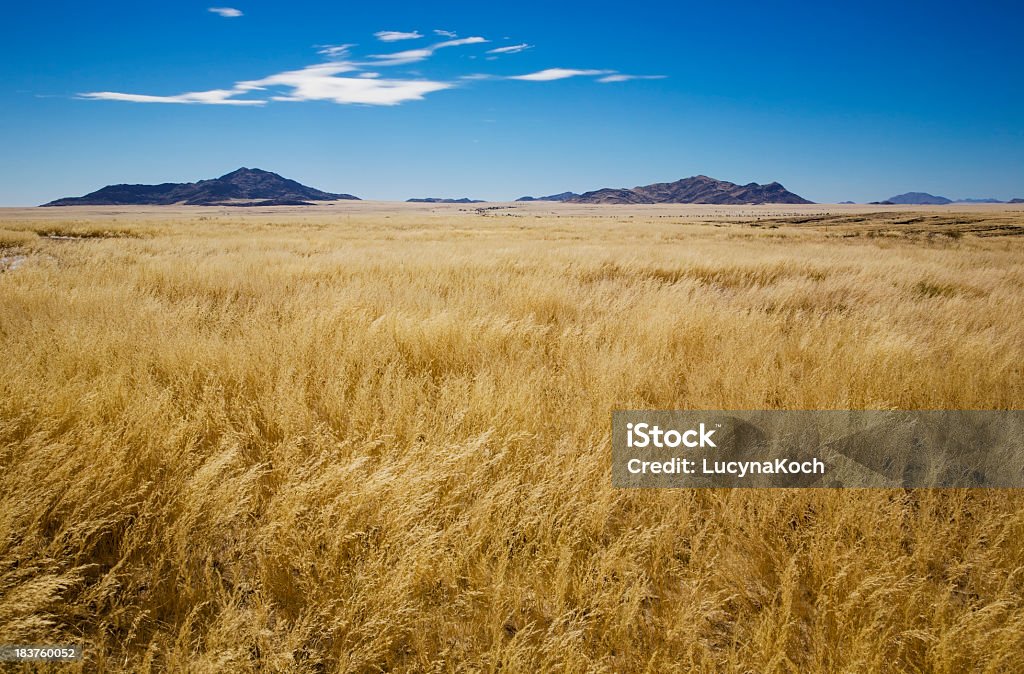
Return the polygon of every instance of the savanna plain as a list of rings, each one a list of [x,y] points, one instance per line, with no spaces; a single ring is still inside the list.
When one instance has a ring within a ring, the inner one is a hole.
[[[613,409],[1015,409],[1024,406],[1024,212],[1020,208],[754,207],[719,208],[522,206],[430,207],[343,204],[309,208],[32,209],[0,211],[0,644],[82,644],[85,659],[60,671],[905,672],[1006,672],[1024,669],[1024,494],[990,490],[615,490],[610,483],[610,423]]]

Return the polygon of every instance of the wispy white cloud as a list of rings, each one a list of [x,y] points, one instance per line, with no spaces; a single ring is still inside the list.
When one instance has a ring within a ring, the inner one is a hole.
[[[332,45],[318,45],[318,54],[326,56],[332,59],[338,59],[348,55],[354,44],[348,43],[350,44]]]
[[[601,83],[609,83],[624,82],[634,80],[650,80],[665,79],[666,76],[662,75],[637,75],[619,74],[617,73],[599,78],[597,81]]]
[[[156,95],[106,91],[83,93],[78,96],[87,99],[147,103],[246,106],[261,106],[271,101],[328,101],[340,104],[391,106],[422,99],[427,95],[480,80],[514,80],[547,82],[576,77],[591,77],[602,83],[624,82],[641,79],[662,79],[662,75],[629,75],[614,70],[554,68],[509,77],[483,73],[472,73],[439,80],[404,68],[398,77],[384,77],[376,68],[405,65],[425,61],[441,49],[487,43],[488,39],[478,36],[458,38],[448,31],[433,31],[451,38],[425,47],[386,54],[378,54],[359,59],[352,56],[353,44],[317,45],[317,52],[327,61],[294,70],[284,71],[258,79],[237,81],[232,87],[170,95]],[[492,49],[486,53],[494,55],[513,54],[533,47],[525,42]],[[401,33],[402,37],[396,31],[382,31],[376,36],[386,42],[423,37],[418,33]]]
[[[432,49],[436,50],[442,48],[459,46],[489,42],[489,40],[479,36],[472,36],[474,37],[461,38],[449,40],[433,45]]]
[[[427,94],[455,87],[455,83],[425,79],[397,78],[380,78],[377,73],[362,72],[359,65],[349,62],[328,62],[296,70],[282,72],[260,79],[237,82],[233,88],[166,96],[158,96],[112,92],[97,92],[82,94],[83,98],[151,103],[209,104],[230,105],[263,105],[268,101],[329,101],[341,104],[357,104],[390,106],[413,100],[420,100]],[[244,95],[253,95],[261,91],[264,99],[237,98]]]
[[[444,37],[453,38],[457,38],[457,33],[451,31],[436,29],[432,32],[436,35]]]
[[[533,47],[534,46],[523,42],[522,44],[512,45],[489,50],[485,53],[492,54],[513,54],[518,53]]]
[[[405,65],[422,61],[427,59],[440,49],[489,42],[484,37],[475,36],[444,41],[424,48],[408,50],[389,54],[370,55],[375,60],[374,65],[387,66]]]
[[[550,68],[536,72],[522,75],[508,77],[510,79],[528,81],[552,81],[581,76],[589,76],[612,75],[615,71],[605,70],[598,70],[590,69],[586,70],[559,68]]]
[[[236,89],[227,90],[223,89],[198,92],[191,92],[168,96],[161,96],[111,92],[94,92],[81,94],[79,97],[96,100],[106,100],[145,103],[204,104],[209,105],[258,106],[264,105],[266,101],[257,99],[240,99],[232,98],[244,92]]]
[[[383,54],[373,55],[369,58],[375,59],[372,66],[395,66],[411,64],[428,59],[433,54],[433,50],[428,48],[401,51],[389,54]]]
[[[380,31],[373,34],[377,39],[384,42],[392,42],[415,39],[419,39],[423,37],[418,31],[407,32],[397,31]]]
[[[580,69],[551,68],[532,73],[509,77],[509,79],[528,81],[552,81],[583,76],[596,77],[598,82],[607,83],[624,82],[634,80],[646,80],[665,79],[665,75],[635,75],[619,73],[613,70]]]
[[[291,81],[297,81],[305,77],[316,78],[329,77],[345,73],[357,72],[361,69],[355,64],[343,61],[314,64],[298,70],[287,71],[256,80],[239,81],[235,86],[236,91],[246,91],[263,90],[270,86],[287,83]]]
[[[329,101],[340,104],[361,104],[379,106],[394,106],[408,101],[421,100],[427,94],[451,88],[453,84],[439,81],[390,79],[351,77],[304,77],[281,83],[293,87],[292,93],[271,97],[276,101],[308,101],[312,100]]]
[[[413,100],[421,100],[426,94],[454,87],[453,83],[423,79],[387,78],[372,77],[375,73],[360,72],[360,65],[348,62],[334,62],[310,66],[299,70],[282,72],[262,79],[240,82],[236,86],[237,91],[249,91],[283,87],[289,90],[286,94],[272,96],[273,101],[304,101],[317,100],[330,101],[341,104],[359,104],[389,106]],[[359,73],[354,76],[338,76],[349,73]]]
[[[209,12],[217,14],[222,17],[227,18],[235,18],[243,16],[243,12],[235,8],[227,7],[212,7],[208,8]]]

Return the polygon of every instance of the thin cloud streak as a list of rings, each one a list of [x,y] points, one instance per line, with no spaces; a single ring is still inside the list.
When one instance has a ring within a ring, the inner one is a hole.
[[[533,47],[534,46],[523,42],[522,44],[520,44],[497,48],[489,50],[485,53],[492,54],[513,54],[522,52]]]
[[[373,66],[390,66],[405,65],[422,61],[427,59],[440,49],[475,44],[486,43],[490,40],[477,36],[457,39],[440,42],[428,47],[387,54],[379,54],[369,56],[375,60]]]
[[[227,7],[212,7],[208,8],[209,12],[217,14],[222,17],[227,18],[235,18],[243,16],[243,12],[235,8]]]
[[[326,56],[332,59],[338,59],[348,55],[354,44],[348,43],[350,44],[334,45],[319,45],[318,54]]]
[[[373,35],[379,40],[383,42],[392,42],[415,39],[419,39],[423,37],[418,31],[407,32],[397,31],[379,31]]]
[[[665,79],[666,75],[639,75],[617,74],[613,74],[598,79],[597,81],[601,83],[610,83],[623,82],[635,80],[650,80]]]
[[[104,100],[145,103],[190,104],[248,106],[262,106],[267,101],[255,99],[238,99],[230,98],[244,92],[235,89],[229,90],[219,89],[201,92],[192,92],[169,96],[160,96],[111,92],[95,92],[79,94],[80,98],[95,100]]]
[[[478,36],[473,37],[462,38],[445,41],[437,44],[432,47],[434,50],[442,48],[490,42],[488,39]]]
[[[573,77],[586,76],[615,75],[615,71],[607,70],[598,70],[590,69],[586,70],[559,68],[551,68],[536,72],[515,76],[511,76],[507,79],[543,82],[565,79]]]
[[[377,66],[395,66],[411,64],[426,60],[433,54],[433,50],[428,48],[407,50],[390,54],[372,55],[369,57],[376,60],[368,65]]]

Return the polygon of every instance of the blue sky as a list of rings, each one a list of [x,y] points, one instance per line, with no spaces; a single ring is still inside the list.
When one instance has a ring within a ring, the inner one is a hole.
[[[431,196],[493,199],[644,184],[703,174],[740,183],[777,181],[812,201],[875,200],[913,189],[959,197],[1024,197],[1024,6],[1017,2],[798,2],[508,3],[427,3],[217,2],[14,3],[5,8],[0,28],[0,148],[0,205],[28,205],[91,191],[109,183],[187,181],[217,176],[241,166],[269,169],[321,189],[383,200]]]

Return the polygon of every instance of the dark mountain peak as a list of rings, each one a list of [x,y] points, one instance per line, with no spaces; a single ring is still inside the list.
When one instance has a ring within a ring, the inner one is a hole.
[[[266,175],[278,175],[261,169],[253,169],[246,167],[241,167],[216,178],[216,180],[230,180],[247,177],[247,176]]]
[[[108,186],[82,197],[60,199],[44,205],[49,206],[82,205],[217,205],[240,206],[263,205],[303,205],[313,201],[353,200],[358,198],[348,194],[327,193],[261,169],[243,167],[215,179],[201,180],[194,183],[165,183],[158,185],[129,185],[123,184]]]
[[[641,204],[674,203],[725,204],[750,204],[773,203],[800,204],[813,203],[787,190],[778,181],[763,185],[753,182],[743,186],[702,175],[698,175],[668,183],[659,183],[627,189],[606,188],[582,194],[567,200],[576,203]]]
[[[280,175],[276,173],[257,168],[252,168],[242,167],[215,179],[218,180],[232,182],[242,182],[254,180],[276,180],[290,182],[295,182],[284,178]]]
[[[560,202],[569,200],[580,195],[572,192],[565,192],[557,194],[538,197],[526,196],[518,198],[516,201],[526,202],[533,201],[553,201]]]
[[[895,204],[928,205],[943,205],[952,203],[952,200],[942,196],[938,196],[923,192],[909,192],[891,197],[885,201]]]

